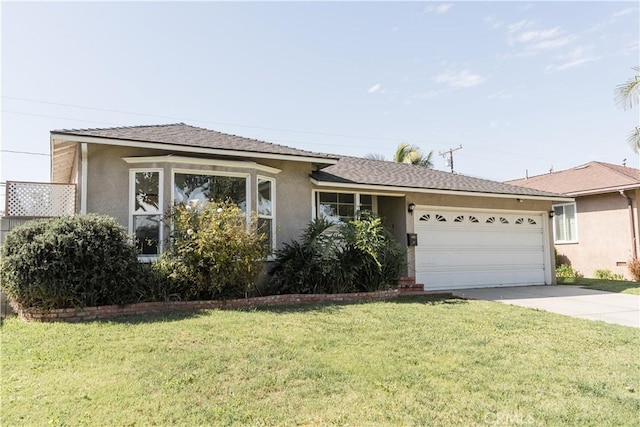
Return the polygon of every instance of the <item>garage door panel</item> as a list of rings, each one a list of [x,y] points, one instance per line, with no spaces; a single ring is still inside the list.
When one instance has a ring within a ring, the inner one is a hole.
[[[504,265],[530,265],[544,267],[544,261],[543,256],[537,251],[521,251],[516,253],[503,251],[502,255],[499,253],[493,253],[472,251],[466,252],[422,252],[420,259],[424,260],[423,264],[433,266],[445,265],[454,267],[485,266],[497,269]]]
[[[542,224],[543,214],[529,214],[493,212],[479,213],[459,211],[419,211],[415,221],[415,229],[418,236],[418,245],[415,249],[416,259],[416,279],[428,289],[453,289],[457,288],[528,284],[540,284],[545,282],[544,235]]]
[[[498,270],[494,268],[482,269],[476,269],[472,271],[463,271],[456,269],[433,270],[428,273],[429,283],[426,289],[437,289],[439,290],[479,287],[515,286],[532,284],[531,278],[539,274],[537,269],[528,269],[518,266],[513,269],[504,269]],[[451,280],[452,276],[455,277],[455,281]]]

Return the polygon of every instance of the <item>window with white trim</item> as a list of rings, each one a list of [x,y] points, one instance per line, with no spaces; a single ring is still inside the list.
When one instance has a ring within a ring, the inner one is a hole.
[[[553,225],[554,237],[554,243],[574,243],[578,241],[577,230],[577,218],[576,203],[567,203],[569,204],[553,205],[554,215]]]
[[[174,170],[173,177],[173,202],[177,204],[200,203],[207,203],[211,201],[230,201],[236,204],[246,213],[248,207],[248,174],[221,172],[197,171],[181,171]]]
[[[275,179],[259,176],[257,178],[257,205],[258,225],[260,232],[267,234],[267,242],[269,242],[269,247],[275,250],[275,183]]]
[[[323,218],[333,222],[341,221],[346,222],[354,218],[356,212],[363,210],[374,211],[375,207],[375,197],[369,194],[330,192],[319,192],[316,193],[316,214],[318,218]]]
[[[141,258],[151,258],[156,257],[161,253],[162,230],[162,184],[163,174],[161,169],[140,169],[130,171],[130,218],[129,231],[134,237],[135,244]]]

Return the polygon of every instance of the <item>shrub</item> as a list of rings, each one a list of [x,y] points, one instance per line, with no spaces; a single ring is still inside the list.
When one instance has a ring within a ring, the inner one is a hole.
[[[573,269],[574,268],[570,265],[566,264],[560,264],[556,269],[556,277],[563,278],[578,278],[583,277],[583,275],[577,271]]]
[[[136,251],[125,231],[112,217],[94,215],[79,215],[46,220],[29,221],[8,233],[2,248],[2,258],[0,268],[2,280],[2,287],[10,298],[25,307],[37,307],[46,309],[121,304],[137,301],[145,285],[145,278],[137,259]]]
[[[571,265],[571,263],[568,257],[562,254],[558,253],[557,248],[554,247],[555,263],[556,267],[558,267],[562,265],[563,264]]]
[[[258,276],[262,272],[265,259],[269,251],[264,234],[257,229],[257,221],[255,217],[247,224],[246,217],[239,207],[229,202],[221,203],[211,202],[205,205],[176,205],[169,215],[173,226],[173,231],[169,239],[168,249],[154,268],[167,277],[175,295],[185,299],[208,299],[241,297],[250,291]]]
[[[614,274],[611,270],[605,269],[599,269],[594,272],[594,274],[595,278],[605,280],[618,280],[620,281],[625,280],[624,276],[621,274]]]
[[[635,259],[630,260],[627,264],[628,269],[634,281],[640,281],[640,258],[633,258]]]
[[[384,227],[380,218],[368,212],[360,212],[355,219],[346,224],[334,224],[322,219],[313,220],[303,232],[299,240],[284,245],[276,254],[276,262],[270,273],[271,293],[339,293],[380,290],[389,288],[396,285],[405,267],[405,253]]]

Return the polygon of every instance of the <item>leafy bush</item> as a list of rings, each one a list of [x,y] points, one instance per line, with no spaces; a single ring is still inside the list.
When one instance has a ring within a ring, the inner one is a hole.
[[[627,263],[627,267],[634,281],[640,281],[640,258],[634,258]]]
[[[566,264],[560,264],[556,269],[556,277],[563,278],[576,278],[583,277],[583,275],[577,271],[573,269],[572,265]]]
[[[2,287],[10,298],[25,307],[36,307],[48,309],[105,305],[130,303],[138,300],[146,283],[144,274],[137,260],[136,251],[125,231],[112,217],[94,215],[81,215],[53,219],[32,221],[17,227],[8,234],[2,248],[2,258],[0,266]]]
[[[621,280],[619,281],[625,280],[624,276],[621,274],[614,274],[611,270],[605,269],[599,269],[594,272],[594,274],[595,278],[605,280]]]
[[[334,224],[322,219],[313,220],[303,232],[299,240],[284,245],[276,254],[276,262],[270,273],[271,293],[339,293],[380,290],[395,286],[405,267],[405,253],[384,227],[380,218],[368,212],[360,212],[355,219],[346,224]]]
[[[554,247],[555,263],[556,267],[558,267],[562,265],[563,264],[571,265],[571,263],[567,256],[566,256],[562,254],[558,253],[557,248]]]
[[[208,299],[241,297],[251,289],[263,268],[264,262],[269,250],[264,233],[259,232],[255,217],[248,225],[245,215],[238,206],[229,202],[223,203],[211,202],[205,205],[176,205],[170,215],[173,227],[168,249],[154,268],[167,277],[175,295],[185,299]]]

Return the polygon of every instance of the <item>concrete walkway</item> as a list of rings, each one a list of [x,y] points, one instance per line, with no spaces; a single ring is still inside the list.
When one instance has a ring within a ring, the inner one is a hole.
[[[488,300],[537,309],[575,317],[640,328],[640,295],[613,293],[581,288],[583,287],[563,285],[559,286],[533,286],[454,290],[453,294],[459,297],[473,299]]]

